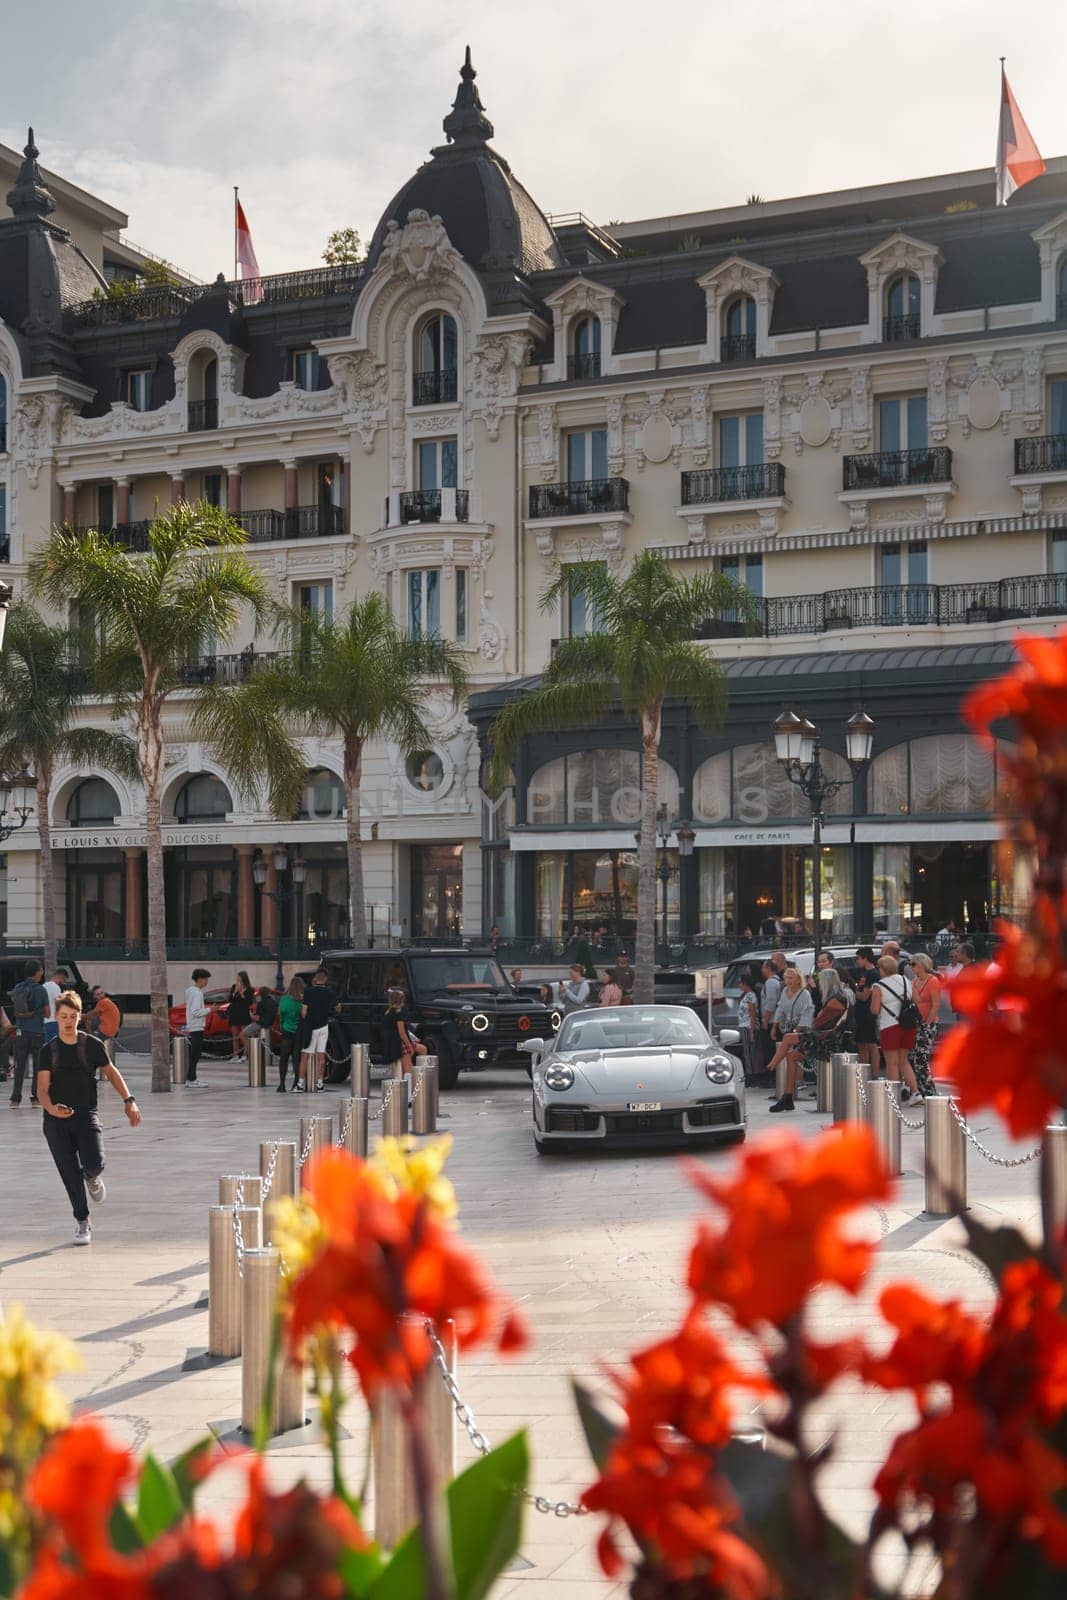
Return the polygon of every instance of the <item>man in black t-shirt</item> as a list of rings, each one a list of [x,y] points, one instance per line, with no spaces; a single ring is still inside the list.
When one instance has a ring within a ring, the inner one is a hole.
[[[318,1089],[324,1088],[324,1073],[330,1020],[340,1009],[337,993],[328,984],[326,971],[320,967],[315,973],[310,984],[305,991],[302,1013],[306,1035],[300,1062],[299,1080],[295,1087],[296,1092],[305,1092],[311,1083]]]
[[[102,1041],[78,1030],[82,1007],[79,995],[67,991],[55,1002],[59,1036],[42,1049],[37,1090],[44,1113],[43,1133],[72,1204],[76,1227],[74,1244],[88,1245],[91,1241],[88,1200],[100,1205],[107,1196],[102,1174],[105,1162],[101,1128],[97,1110],[97,1075],[102,1073],[123,1100],[128,1121],[135,1128],[142,1119],[134,1097],[129,1092],[123,1076],[111,1062]]]

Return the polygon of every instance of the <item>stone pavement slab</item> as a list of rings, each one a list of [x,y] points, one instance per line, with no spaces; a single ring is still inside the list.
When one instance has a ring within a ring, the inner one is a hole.
[[[144,1125],[131,1131],[110,1091],[101,1102],[108,1156],[108,1200],[95,1214],[92,1248],[72,1249],[69,1208],[41,1135],[40,1112],[0,1105],[0,1163],[5,1203],[0,1245],[0,1303],[22,1302],[33,1321],[61,1329],[76,1341],[84,1366],[68,1385],[76,1405],[103,1414],[121,1439],[170,1458],[211,1428],[231,1434],[240,1411],[240,1362],[196,1366],[207,1339],[207,1217],[220,1173],[257,1169],[260,1139],[297,1136],[300,1115],[337,1109],[339,1091],[306,1098],[246,1089],[238,1066],[205,1063],[206,1087],[152,1097],[145,1058],[125,1056],[120,1062],[141,1100]],[[442,1097],[443,1127],[456,1138],[449,1170],[459,1195],[463,1233],[531,1321],[534,1346],[513,1362],[473,1354],[461,1364],[460,1386],[484,1432],[495,1442],[521,1426],[530,1428],[534,1489],[552,1498],[574,1499],[591,1474],[569,1394],[570,1375],[602,1385],[604,1365],[669,1330],[683,1303],[684,1261],[698,1202],[677,1156],[663,1152],[537,1157],[529,1131],[529,1089],[521,1073],[462,1078],[460,1088]],[[861,1223],[882,1243],[871,1291],[859,1301],[828,1291],[816,1303],[816,1332],[829,1339],[870,1327],[873,1298],[884,1283],[906,1275],[933,1292],[980,1306],[991,1299],[986,1273],[964,1252],[959,1224],[923,1218],[922,1134],[904,1132],[904,1175],[891,1205],[868,1212]],[[870,1480],[893,1435],[912,1418],[907,1400],[842,1387],[819,1420],[838,1442],[824,1480],[841,1523],[859,1535],[871,1512]],[[522,1565],[500,1579],[495,1600],[615,1600],[626,1586],[605,1581],[596,1566],[594,1520],[545,1516],[527,1511]],[[970,1154],[970,1202],[979,1215],[1038,1227],[1037,1166],[1007,1171]],[[312,1427],[274,1442],[271,1468],[282,1483],[303,1475],[325,1486],[328,1468]],[[367,1445],[366,1417],[357,1398],[346,1413],[350,1478],[361,1481]],[[233,1474],[213,1480],[209,1508],[224,1512],[241,1490]],[[991,1119],[978,1118],[975,1131],[998,1154],[1017,1154]],[[828,1122],[804,1107],[787,1121],[805,1136],[815,1136]],[[752,1132],[771,1126],[765,1093],[750,1095]],[[734,1152],[716,1149],[695,1157],[716,1167],[733,1162]],[[910,1576],[908,1592],[926,1592],[928,1574]],[[471,1446],[459,1437],[459,1462],[470,1460]]]

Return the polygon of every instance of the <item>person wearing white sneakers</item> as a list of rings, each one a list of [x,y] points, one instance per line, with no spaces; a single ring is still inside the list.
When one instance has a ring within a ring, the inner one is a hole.
[[[136,1129],[141,1120],[140,1111],[119,1070],[111,1062],[102,1041],[79,1030],[83,1003],[76,992],[63,992],[56,1003],[58,1037],[42,1049],[38,1080],[38,1096],[44,1113],[43,1132],[71,1202],[76,1225],[74,1244],[87,1245],[92,1241],[88,1201],[99,1204],[107,1197],[102,1173],[106,1161],[97,1107],[97,1077],[100,1072],[122,1098],[128,1122]]]

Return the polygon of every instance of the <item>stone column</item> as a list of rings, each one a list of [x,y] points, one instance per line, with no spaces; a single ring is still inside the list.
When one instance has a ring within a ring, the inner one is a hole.
[[[125,883],[124,906],[125,935],[127,945],[136,944],[144,938],[142,911],[142,896],[144,851],[138,847],[125,850]]]
[[[287,511],[296,509],[299,502],[298,468],[296,461],[284,461],[283,465],[284,479],[284,506]]]
[[[266,878],[261,903],[261,932],[263,944],[270,949],[276,949],[279,935],[279,907],[277,901],[269,896],[277,889],[278,874],[273,861],[273,848],[264,850],[263,857],[266,863]]]
[[[115,479],[114,484],[114,511],[115,521],[118,526],[130,522],[130,479]]]
[[[237,467],[228,467],[227,472],[227,498],[226,509],[230,514],[235,516],[240,514],[242,509],[242,490],[241,469]]]
[[[252,942],[254,935],[254,884],[252,868],[253,846],[247,844],[237,845],[238,869],[237,900],[237,937],[239,941]]]
[[[184,476],[176,474],[171,476],[171,504],[176,505],[185,500],[185,483]]]
[[[65,526],[72,527],[76,524],[77,510],[77,487],[73,485],[63,485],[63,506],[62,519]]]

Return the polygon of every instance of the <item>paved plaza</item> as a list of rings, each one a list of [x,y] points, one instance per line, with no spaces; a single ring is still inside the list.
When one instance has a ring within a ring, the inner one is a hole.
[[[337,1108],[341,1090],[306,1098],[246,1089],[240,1067],[209,1062],[200,1069],[207,1088],[151,1097],[146,1057],[120,1053],[119,1063],[140,1098],[145,1122],[129,1130],[116,1097],[106,1090],[101,1099],[109,1159],[107,1203],[97,1211],[91,1249],[73,1249],[69,1208],[41,1136],[39,1112],[0,1105],[0,1153],[5,1221],[0,1248],[0,1302],[22,1302],[30,1317],[75,1339],[85,1367],[69,1384],[78,1406],[102,1414],[121,1439],[171,1457],[209,1429],[233,1435],[240,1409],[240,1362],[199,1363],[207,1338],[207,1217],[220,1173],[257,1169],[259,1139],[297,1136],[299,1116]],[[481,1428],[495,1442],[522,1425],[531,1431],[534,1489],[552,1498],[573,1497],[591,1474],[568,1394],[571,1373],[599,1383],[604,1363],[668,1330],[681,1304],[679,1284],[696,1200],[677,1158],[667,1152],[538,1159],[529,1132],[529,1088],[520,1073],[468,1077],[441,1101],[455,1145],[449,1170],[458,1190],[463,1231],[498,1281],[523,1307],[533,1330],[533,1346],[519,1361],[472,1356],[463,1362],[459,1382]],[[931,1291],[981,1306],[990,1298],[984,1271],[962,1250],[958,1225],[922,1217],[921,1133],[904,1132],[904,1176],[896,1200],[863,1221],[883,1243],[873,1285],[907,1275]],[[594,1522],[528,1511],[522,1563],[501,1579],[495,1595],[551,1600],[623,1596],[625,1585],[603,1581],[594,1559]],[[893,1433],[909,1420],[909,1403],[887,1395],[841,1391],[825,1424],[839,1430],[838,1451],[823,1479],[841,1521],[859,1534],[870,1511],[869,1480]],[[970,1153],[970,1200],[978,1216],[1038,1226],[1037,1165],[1003,1170]],[[325,1484],[326,1461],[312,1426],[271,1446],[279,1482],[305,1474]],[[862,1329],[867,1306],[828,1292],[819,1303],[819,1332],[828,1337]],[[750,1094],[752,1135],[783,1121],[810,1137],[829,1121],[805,1108],[792,1117],[770,1119],[766,1091]],[[367,1438],[361,1402],[354,1400],[347,1415],[351,1482],[361,1481]],[[998,1154],[1015,1154],[991,1119],[977,1118],[974,1131]],[[238,1486],[224,1474],[211,1483],[218,1509]],[[734,1152],[703,1153],[702,1161],[726,1165]],[[908,1587],[922,1593],[925,1575],[914,1572]],[[459,1462],[472,1454],[461,1436]]]

